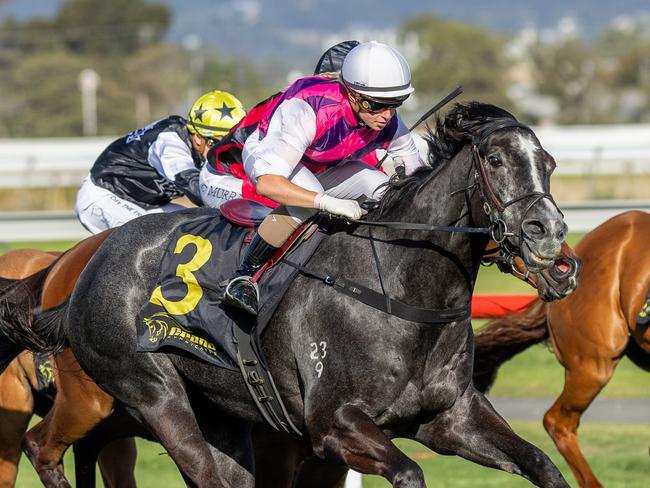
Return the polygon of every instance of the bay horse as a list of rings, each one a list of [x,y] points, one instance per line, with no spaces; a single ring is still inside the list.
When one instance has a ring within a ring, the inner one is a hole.
[[[423,471],[390,442],[397,436],[414,439],[442,454],[457,454],[474,462],[524,476],[538,486],[569,486],[545,454],[516,435],[471,382],[473,363],[473,335],[468,313],[442,326],[410,321],[361,304],[308,277],[298,276],[281,302],[263,338],[263,350],[293,422],[306,434],[303,442],[324,462],[382,476],[399,488],[424,488]],[[160,262],[178,226],[201,216],[217,217],[211,209],[190,209],[175,213],[141,217],[114,231],[88,263],[68,302],[26,324],[15,320],[0,320],[0,331],[21,347],[56,350],[67,340],[82,367],[103,389],[126,405],[165,447],[190,486],[254,486],[251,426],[262,422],[237,372],[218,369],[189,356],[171,351],[154,354],[136,353],[135,318],[157,282]],[[510,252],[517,252],[533,273],[552,266],[567,228],[547,189],[555,163],[531,130],[501,108],[474,102],[458,105],[441,121],[429,141],[431,167],[389,184],[380,209],[369,216],[378,222],[414,220],[418,223],[489,227]],[[489,238],[482,234],[433,234],[429,232],[378,227],[370,238],[355,225],[331,236],[309,263],[316,269],[337,269],[370,288],[377,286],[371,241],[382,268],[391,270],[382,283],[386,293],[398,301],[442,309],[468,309],[479,264]],[[313,344],[326,365],[319,371],[312,360]],[[50,486],[62,486],[63,475]]]
[[[580,449],[577,431],[581,416],[601,390],[611,378],[618,363],[623,356],[627,356],[639,367],[650,372],[650,330],[647,326],[638,326],[636,318],[644,303],[650,286],[650,254],[647,249],[650,238],[650,213],[631,211],[615,216],[586,234],[574,248],[582,261],[581,281],[573,294],[557,302],[544,303],[537,299],[524,312],[510,315],[489,323],[475,336],[475,383],[481,391],[488,391],[501,364],[530,346],[550,338],[556,357],[565,370],[564,386],[559,396],[544,416],[544,427],[567,462],[581,487],[602,487]]]
[[[0,374],[0,488],[14,486],[21,450],[21,441],[33,413],[45,417],[56,399],[39,392],[34,360],[31,353],[23,352],[9,364],[8,368]],[[45,252],[33,249],[20,249],[8,252],[0,256],[0,289],[13,282],[47,269],[47,276],[44,280],[37,305],[47,308],[56,305],[68,296],[78,276],[88,260],[109,233],[96,237],[92,237],[74,247],[59,258],[61,253]],[[83,408],[84,400],[98,396],[92,389],[93,384],[83,373],[68,350],[50,359],[56,380],[58,406],[73,405],[75,409]],[[135,463],[135,445],[132,439],[123,438],[102,447],[98,452],[100,471],[106,487],[124,487],[135,486],[133,471]],[[70,416],[64,416],[58,420],[71,432],[79,430],[79,425],[67,422]],[[93,403],[87,402],[92,406],[83,410],[86,421],[81,425],[94,424],[92,420]],[[56,442],[56,436],[49,441]]]

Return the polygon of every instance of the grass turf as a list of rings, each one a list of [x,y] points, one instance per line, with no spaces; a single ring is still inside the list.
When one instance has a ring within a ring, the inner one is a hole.
[[[644,488],[650,476],[650,460],[648,456],[648,445],[650,441],[650,426],[637,424],[620,425],[606,423],[589,422],[582,424],[579,431],[582,449],[597,476],[604,485],[610,488]],[[412,441],[397,440],[396,445],[423,468],[428,486],[442,488],[504,488],[531,487],[531,483],[520,477],[480,466],[455,456],[441,456]],[[184,486],[175,466],[159,445],[138,439],[138,457],[136,469],[136,478],[139,488],[178,487]],[[567,465],[554,446],[539,422],[518,422],[510,423],[517,433],[543,450],[560,469],[571,486],[578,486]],[[37,476],[24,456],[21,462],[17,488],[28,488],[40,486]],[[374,476],[364,476],[364,488],[385,488],[390,486],[384,479]],[[71,455],[67,454],[65,459],[66,471],[74,486],[73,463]]]

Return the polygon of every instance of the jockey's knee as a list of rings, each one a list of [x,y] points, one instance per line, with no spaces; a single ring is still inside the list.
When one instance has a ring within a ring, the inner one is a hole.
[[[293,207],[280,206],[271,212],[263,221],[258,230],[258,234],[269,244],[277,248],[281,247],[299,226],[305,221],[316,214],[317,210],[313,208]]]

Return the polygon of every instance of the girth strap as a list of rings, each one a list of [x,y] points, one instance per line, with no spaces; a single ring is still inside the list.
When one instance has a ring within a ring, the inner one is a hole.
[[[234,320],[234,333],[238,344],[237,361],[243,378],[248,391],[255,403],[258,410],[269,425],[281,432],[285,432],[295,437],[302,437],[300,429],[292,422],[280,395],[275,385],[271,375],[258,352],[261,349],[254,347],[252,330],[246,330],[241,324],[244,320]]]
[[[351,297],[365,304],[388,314],[396,316],[407,321],[430,324],[442,324],[469,318],[471,314],[470,305],[458,308],[440,310],[415,307],[393,299],[348,279],[327,275],[314,271],[285,259],[283,262],[297,269],[304,275],[321,280],[325,284],[332,286],[336,291]]]

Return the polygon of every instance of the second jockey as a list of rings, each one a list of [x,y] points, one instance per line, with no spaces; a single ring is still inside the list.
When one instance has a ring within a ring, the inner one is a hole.
[[[385,149],[398,167],[402,165],[407,175],[423,164],[413,137],[397,113],[397,109],[412,92],[410,68],[402,55],[390,46],[373,41],[357,45],[345,57],[339,78],[317,76],[299,79],[291,85],[265,109],[256,128],[246,139],[243,149],[243,167],[259,195],[280,204],[261,224],[235,276],[226,287],[223,304],[240,308],[253,315],[257,314],[259,290],[251,277],[305,220],[320,210],[351,219],[359,219],[365,212],[355,199],[363,196],[380,199],[389,176],[361,161],[364,156],[378,149]]]
[[[186,207],[170,202],[184,194],[193,204],[202,205],[199,187],[199,172],[208,151],[218,141],[246,114],[240,101],[228,92],[212,91],[200,97],[191,108],[187,119],[176,115],[161,119],[132,132],[110,144],[98,157],[78,192],[75,210],[81,223],[91,232],[95,234],[109,228],[115,227],[144,214],[175,211]]]

